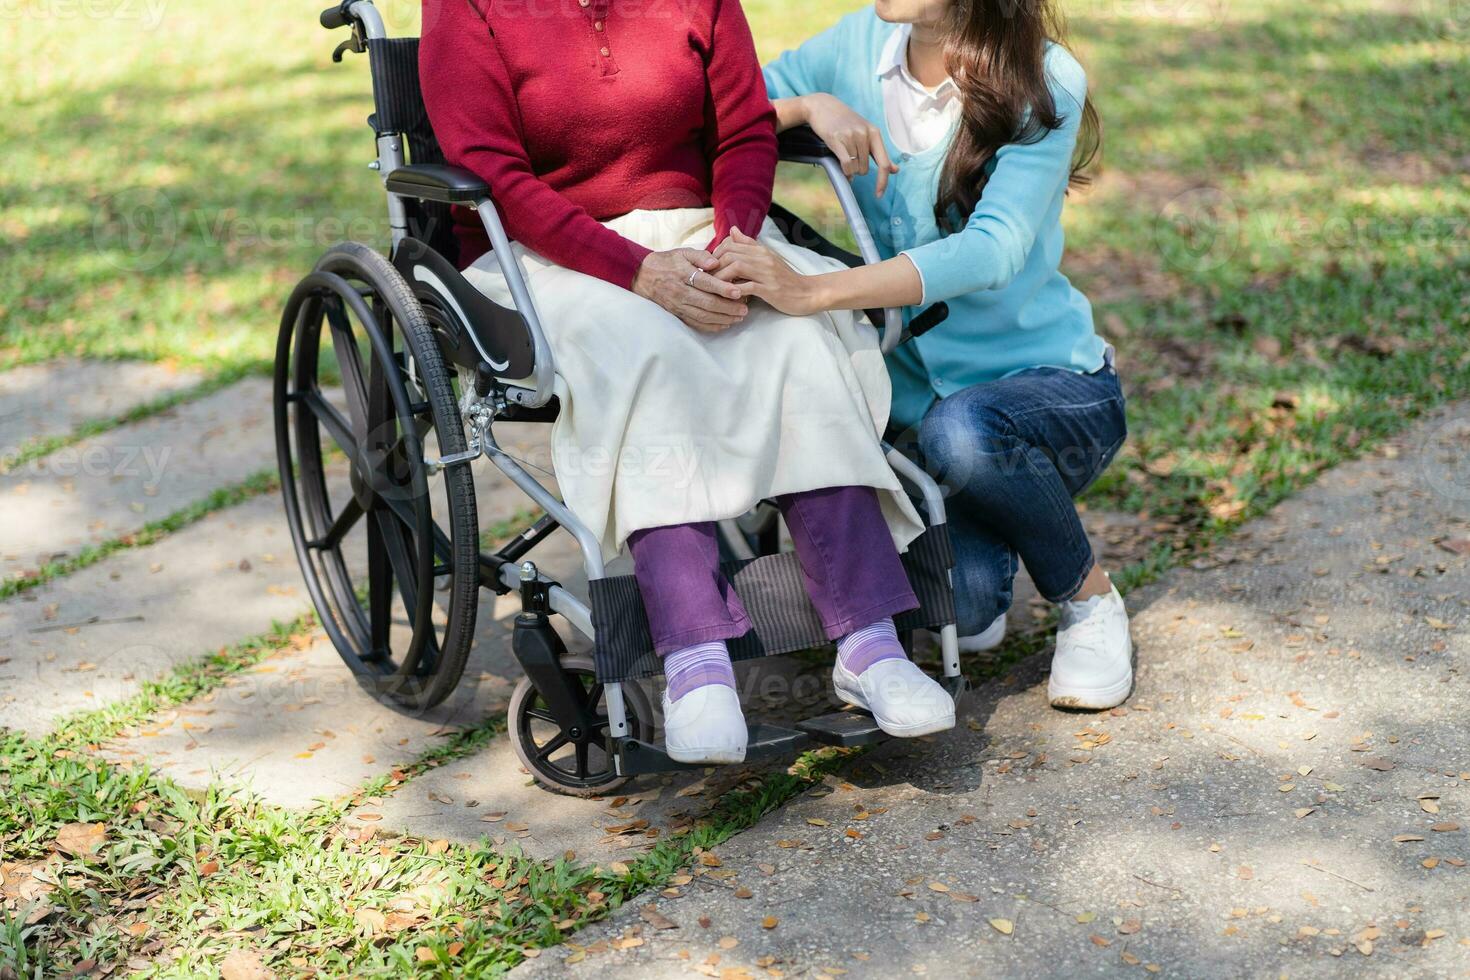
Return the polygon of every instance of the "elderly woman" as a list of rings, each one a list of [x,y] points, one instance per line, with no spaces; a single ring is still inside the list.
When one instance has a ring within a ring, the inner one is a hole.
[[[813,604],[838,650],[833,682],[840,698],[871,710],[882,728],[895,736],[914,736],[953,727],[955,706],[946,691],[906,659],[890,617],[917,604],[897,555],[921,526],[885,460],[877,435],[886,425],[890,389],[873,331],[845,311],[794,318],[743,300],[739,289],[717,279],[713,249],[739,226],[807,272],[827,271],[825,260],[788,244],[767,220],[776,159],[775,122],[745,18],[737,0],[574,0],[545,4],[488,0],[425,0],[420,58],[422,87],[431,122],[450,163],[469,169],[488,182],[523,265],[556,359],[561,410],[551,438],[559,485],[569,507],[600,536],[608,554],[630,550],[657,653],[663,658],[666,748],[671,757],[686,762],[738,762],[745,757],[746,733],[726,642],[751,628],[739,598],[719,571],[714,521],[737,516],[767,497],[779,502],[795,544]],[[509,293],[472,215],[458,223],[466,277],[494,300],[509,304]]]

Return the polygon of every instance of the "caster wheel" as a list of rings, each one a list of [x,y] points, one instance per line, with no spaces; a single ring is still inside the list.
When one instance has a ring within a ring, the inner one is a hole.
[[[508,711],[509,733],[515,751],[523,765],[544,788],[560,794],[585,798],[605,795],[626,783],[630,777],[618,776],[607,750],[608,724],[603,684],[597,680],[591,658],[570,655],[562,660],[563,669],[578,682],[599,723],[592,730],[575,738],[561,730],[548,707],[529,680],[523,676],[513,691]],[[630,736],[649,740],[653,733],[653,711],[647,696],[636,683],[623,683],[622,687]]]

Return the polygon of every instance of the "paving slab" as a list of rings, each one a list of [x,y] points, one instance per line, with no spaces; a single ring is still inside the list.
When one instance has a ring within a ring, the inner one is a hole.
[[[142,361],[108,361],[65,358],[43,363],[23,366],[0,372],[0,465],[37,440],[71,433],[83,423],[117,417],[137,407],[200,383],[205,378],[201,372]]]
[[[274,464],[270,381],[251,377],[211,395],[66,447],[0,476],[0,575],[11,577],[84,547],[118,537],[168,515]]]
[[[473,725],[504,704],[508,692],[503,663],[508,637],[500,636],[478,646],[461,684],[446,702],[430,710],[398,709],[375,698],[356,682],[329,641],[322,637],[276,654],[200,699],[153,717],[144,725],[103,746],[103,755],[117,761],[144,761],[185,787],[202,788],[221,783],[250,789],[275,805],[301,807],[355,790],[367,780],[419,756],[462,728]]]
[[[972,693],[954,733],[881,747],[716,851],[729,878],[699,873],[674,896],[648,895],[517,970],[524,976],[945,976],[1162,975],[1188,977],[1461,976],[1470,966],[1470,699],[1470,408],[1462,406],[1424,421],[1373,457],[1342,466],[1217,548],[1211,557],[1130,595],[1139,662],[1137,691],[1125,708],[1100,715],[1054,712],[1045,703],[1046,656],[1037,656]],[[656,928],[640,910],[651,903],[676,928]]]
[[[184,786],[202,788],[217,782],[248,788],[273,804],[303,808],[318,799],[353,791],[368,779],[423,754],[448,735],[476,725],[495,712],[503,712],[519,673],[510,649],[510,625],[516,610],[511,599],[484,592],[478,612],[476,641],[458,688],[443,704],[427,710],[404,709],[384,703],[360,687],[325,636],[277,654],[205,696],[155,718],[104,747],[105,754],[118,760],[144,759]],[[545,543],[551,566],[569,553],[556,536]],[[399,608],[396,631],[406,632],[406,620]]]
[[[135,694],[141,684],[179,665],[268,630],[273,621],[290,621],[309,607],[278,497],[272,493],[211,515],[149,547],[121,552],[103,561],[0,603],[0,725],[40,735],[67,713],[97,707]]]

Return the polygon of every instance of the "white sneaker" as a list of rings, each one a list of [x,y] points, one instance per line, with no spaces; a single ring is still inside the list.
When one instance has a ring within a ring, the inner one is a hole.
[[[748,731],[737,692],[726,684],[707,684],[690,691],[672,703],[665,689],[662,698],[664,719],[665,749],[671,760],[686,763],[729,764],[743,762],[746,754]]]
[[[1126,609],[1117,588],[1112,588],[1109,594],[1061,604],[1061,619],[1048,687],[1048,696],[1052,706],[1097,710],[1112,708],[1125,701],[1133,687],[1132,646]]]
[[[955,704],[950,694],[920,668],[906,659],[894,658],[877,661],[859,675],[844,667],[839,657],[834,665],[833,682],[836,693],[845,702],[870,711],[883,731],[895,737],[913,737],[949,729],[955,725]]]
[[[958,637],[958,649],[961,654],[971,654],[989,651],[999,646],[1004,640],[1007,629],[1007,619],[1006,614],[1002,613],[984,630],[978,634]]]

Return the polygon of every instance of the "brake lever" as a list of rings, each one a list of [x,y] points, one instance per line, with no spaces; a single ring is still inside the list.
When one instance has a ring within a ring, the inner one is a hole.
[[[357,54],[361,50],[357,46],[357,41],[354,33],[354,37],[350,37],[339,44],[333,52],[332,59],[333,63],[341,63],[345,51],[350,50]]]

